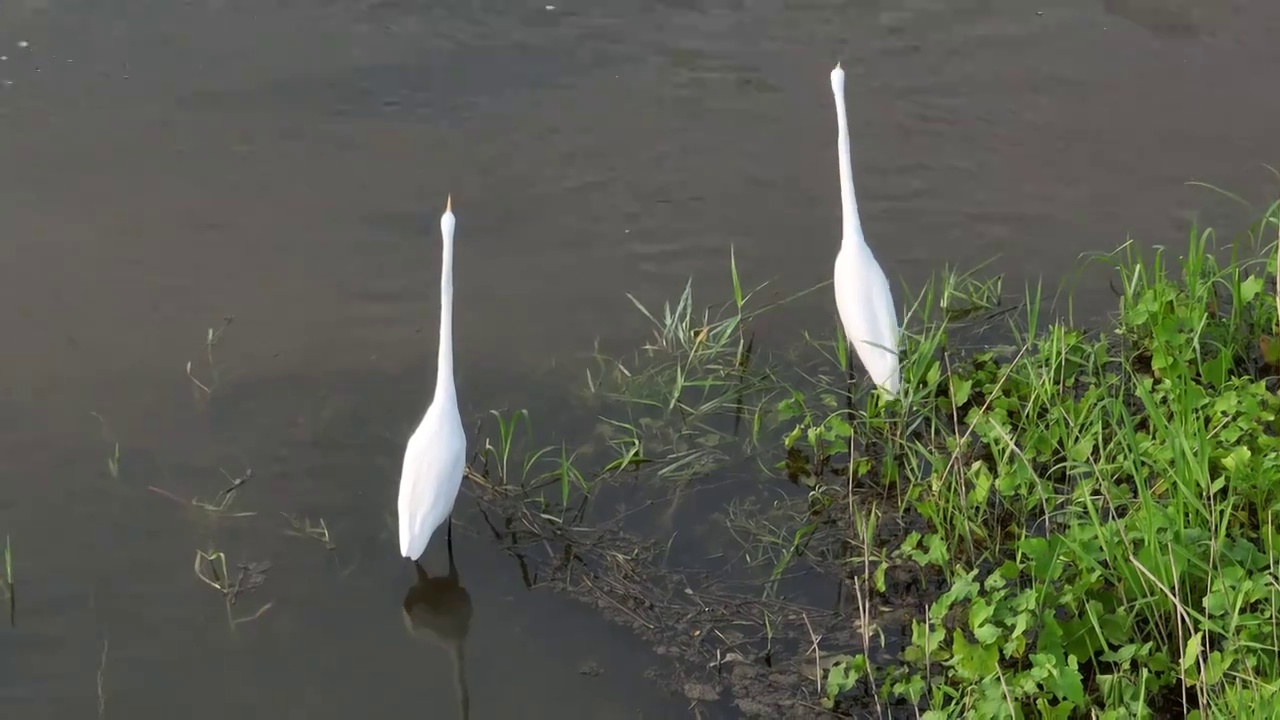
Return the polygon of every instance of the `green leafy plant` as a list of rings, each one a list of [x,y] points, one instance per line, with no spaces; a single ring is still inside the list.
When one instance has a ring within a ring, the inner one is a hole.
[[[787,476],[772,505],[732,502],[725,517],[770,596],[789,571],[807,560],[811,571],[839,573],[854,593],[858,630],[816,664],[822,705],[851,712],[850,696],[905,706],[927,718],[1082,718],[1271,716],[1280,679],[1280,338],[1279,244],[1264,247],[1263,237],[1280,237],[1279,202],[1223,257],[1211,232],[1192,228],[1183,254],[1141,251],[1131,242],[1096,260],[1116,275],[1117,313],[1095,328],[1047,313],[1039,285],[1014,306],[1004,303],[1002,280],[948,270],[918,293],[904,317],[900,398],[886,401],[848,381],[851,358],[844,337],[812,339],[781,359],[756,346],[750,325],[762,311],[742,289],[735,256],[729,258],[734,298],[715,309],[695,310],[691,280],[678,300],[655,311],[630,298],[652,327],[652,338],[627,361],[601,358],[586,383],[609,455],[594,472],[563,441],[527,459],[552,463],[531,485],[550,489],[536,500],[543,520],[561,525],[574,496],[621,477],[688,482],[752,457],[768,482]],[[764,655],[773,658],[783,619],[763,614]],[[883,625],[897,625],[906,642],[890,647]]]

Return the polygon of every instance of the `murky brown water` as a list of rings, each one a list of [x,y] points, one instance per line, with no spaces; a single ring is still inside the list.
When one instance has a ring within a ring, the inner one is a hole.
[[[691,273],[710,291],[723,290],[730,243],[747,278],[797,290],[827,278],[837,245],[839,209],[828,71],[837,58],[847,67],[857,182],[869,240],[889,274],[915,287],[942,264],[973,265],[997,255],[1012,290],[1043,275],[1050,286],[1068,278],[1080,252],[1111,250],[1130,232],[1144,242],[1180,244],[1192,216],[1232,229],[1252,217],[1186,180],[1210,182],[1260,200],[1275,189],[1280,100],[1269,88],[1280,61],[1280,6],[1259,0],[895,1],[670,0],[661,2],[470,3],[14,0],[0,4],[0,474],[0,528],[14,543],[19,596],[16,628],[0,630],[0,707],[12,718],[87,717],[98,711],[100,667],[106,717],[348,717],[356,715],[449,717],[457,705],[448,650],[407,632],[400,605],[414,579],[390,531],[402,446],[431,390],[438,263],[437,215],[448,191],[458,214],[456,342],[464,416],[511,405],[554,419],[595,339],[630,345],[642,324],[621,291],[654,301],[672,295]],[[465,648],[473,718],[686,716],[689,702],[664,696],[642,674],[662,661],[621,630],[551,593],[526,592],[514,563],[482,536],[463,496],[457,558],[474,608]],[[194,551],[213,546],[237,561],[272,560],[266,584],[237,603],[238,615],[275,601],[263,617],[229,631],[221,599],[191,574]],[[183,367],[202,358],[205,328],[236,315],[216,358],[225,366],[211,404],[196,403]],[[214,520],[146,488],[209,498],[245,466],[255,472],[234,506],[258,517]],[[286,534],[281,511],[325,518],[338,550]],[[802,303],[778,332],[825,328],[834,310],[823,292]],[[1107,310],[1106,282],[1095,273],[1080,279],[1077,313]],[[123,446],[119,480],[106,472],[107,444],[96,411]]]

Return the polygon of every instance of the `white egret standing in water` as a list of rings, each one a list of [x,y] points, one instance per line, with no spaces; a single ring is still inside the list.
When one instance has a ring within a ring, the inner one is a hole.
[[[890,396],[899,394],[900,372],[898,352],[899,324],[888,280],[865,241],[858,213],[852,178],[849,135],[844,93],[844,72],[838,62],[830,77],[835,101],[838,125],[838,147],[842,208],[842,245],[835,262],[834,289],[838,311],[847,338],[875,384]]]
[[[450,196],[440,222],[443,241],[443,256],[441,274],[441,301],[437,375],[434,396],[422,420],[407,444],[398,495],[399,540],[402,556],[415,561],[424,553],[431,536],[448,519],[448,552],[452,559],[451,514],[463,477],[465,458],[465,437],[460,417],[453,373],[452,324],[453,284],[452,279],[454,218]]]

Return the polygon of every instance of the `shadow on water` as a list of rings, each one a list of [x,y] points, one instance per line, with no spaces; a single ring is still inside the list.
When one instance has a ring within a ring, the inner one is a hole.
[[[417,580],[406,593],[403,603],[403,612],[406,626],[411,634],[431,641],[448,652],[453,667],[460,717],[465,720],[470,717],[469,689],[466,678],[465,642],[470,629],[472,614],[472,602],[469,592],[461,585],[455,559],[450,551],[448,574],[443,577],[431,578],[419,562],[413,563]]]

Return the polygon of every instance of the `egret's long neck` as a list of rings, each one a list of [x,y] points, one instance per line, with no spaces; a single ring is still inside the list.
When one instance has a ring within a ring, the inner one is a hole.
[[[445,393],[452,395],[456,394],[454,382],[452,336],[453,282],[453,256],[454,252],[453,233],[451,227],[448,232],[443,233],[443,249],[441,279],[441,304],[436,389],[436,397],[440,397]]]
[[[843,83],[834,94],[838,124],[838,148],[842,207],[842,247],[848,248],[865,246],[857,205],[853,183],[849,133]]]

